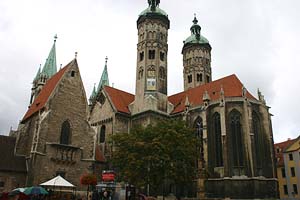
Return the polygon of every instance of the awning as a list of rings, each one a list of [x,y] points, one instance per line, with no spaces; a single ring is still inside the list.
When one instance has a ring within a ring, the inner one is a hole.
[[[41,184],[39,185],[44,186],[60,187],[70,187],[74,188],[75,186],[63,178],[59,175],[58,176],[48,181]]]

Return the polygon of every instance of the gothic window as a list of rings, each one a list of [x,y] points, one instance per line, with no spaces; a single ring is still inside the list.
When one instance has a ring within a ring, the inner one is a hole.
[[[60,144],[69,145],[71,142],[71,131],[70,124],[67,120],[63,122],[61,129]]]
[[[142,67],[140,67],[138,77],[139,81],[143,76],[143,71],[144,71]]]
[[[100,130],[100,136],[99,141],[100,143],[104,143],[105,141],[106,128],[105,125],[102,125],[101,129]]]
[[[223,162],[222,145],[221,128],[220,114],[219,113],[215,113],[213,116],[212,125],[212,131],[214,143],[215,151],[215,165],[216,167],[220,167],[223,166]]]
[[[148,76],[149,77],[155,77],[155,71],[154,67],[150,67],[148,70],[148,74],[147,72]]]
[[[165,79],[165,69],[162,67],[160,67],[159,72],[159,76],[161,79]]]
[[[160,60],[163,61],[165,60],[165,53],[164,52],[160,52]]]
[[[197,82],[202,82],[202,74],[197,74]]]
[[[144,59],[144,52],[142,52],[144,51],[140,52],[140,61],[143,61]]]
[[[229,116],[230,122],[230,126],[232,153],[232,159],[234,168],[237,169],[234,173],[236,175],[240,175],[243,173],[242,170],[244,163],[243,149],[242,134],[241,118],[241,114],[237,111],[235,110],[230,113],[230,118]]]
[[[260,121],[258,115],[254,112],[253,111],[252,118],[253,131],[254,137],[255,149],[256,163],[256,167],[258,168],[262,168],[264,151],[264,147],[261,129],[261,126]]]
[[[188,75],[188,83],[191,83],[192,81],[192,75]]]
[[[210,77],[208,76],[206,76],[207,82],[208,84],[210,81]]]
[[[151,60],[151,59],[155,59],[155,50],[149,50],[148,58]]]

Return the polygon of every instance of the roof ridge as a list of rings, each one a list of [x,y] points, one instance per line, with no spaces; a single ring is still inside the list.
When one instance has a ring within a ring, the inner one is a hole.
[[[103,87],[106,87],[119,91],[126,93],[130,95],[135,96],[135,95],[126,91],[119,89],[106,85]]]

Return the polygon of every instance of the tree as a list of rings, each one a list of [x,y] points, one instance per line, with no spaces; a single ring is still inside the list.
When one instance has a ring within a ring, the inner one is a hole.
[[[148,183],[151,187],[152,195],[158,194],[159,188],[163,187],[165,180],[176,185],[183,185],[196,179],[197,171],[196,163],[199,153],[197,150],[197,139],[193,130],[186,126],[185,122],[178,120],[160,120],[157,124],[148,126],[144,128],[140,127],[133,128],[129,134],[119,134],[112,137],[112,141],[114,146],[114,150],[112,158],[112,162],[114,167],[118,172],[119,179],[139,187],[140,188],[147,188]]]

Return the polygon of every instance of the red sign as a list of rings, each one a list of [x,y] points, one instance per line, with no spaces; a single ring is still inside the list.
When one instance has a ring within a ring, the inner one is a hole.
[[[115,173],[113,172],[103,172],[102,175],[102,181],[105,182],[113,182],[115,179]]]

